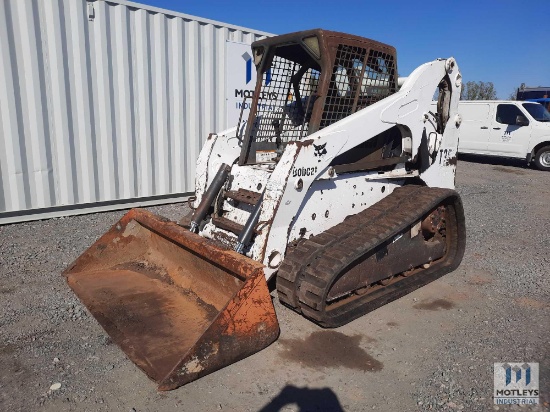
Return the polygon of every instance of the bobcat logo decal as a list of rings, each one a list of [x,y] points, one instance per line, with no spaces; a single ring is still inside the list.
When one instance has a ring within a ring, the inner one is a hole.
[[[325,149],[326,145],[326,143],[322,145],[317,145],[313,144],[315,151],[314,155],[316,156],[314,157],[321,157],[326,154],[327,154],[327,150]]]

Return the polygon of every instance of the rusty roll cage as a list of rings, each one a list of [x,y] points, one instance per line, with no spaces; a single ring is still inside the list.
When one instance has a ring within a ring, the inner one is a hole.
[[[268,38],[257,41],[252,44],[253,57],[258,75],[242,146],[241,155],[239,161],[240,165],[256,163],[256,148],[266,148],[266,144],[260,145],[255,144],[254,129],[257,125],[258,107],[264,85],[264,76],[271,67],[275,56],[286,59],[308,69],[319,71],[319,76],[313,106],[309,117],[307,130],[291,140],[298,140],[327,126],[397,91],[396,49],[389,45],[369,39],[344,33],[317,29],[312,29]],[[367,67],[371,67],[370,71],[379,69],[373,67],[372,56],[385,56],[390,62],[390,69],[387,74],[387,90],[368,99],[360,98],[362,77]],[[358,75],[350,77],[346,108],[331,102],[331,97],[335,92],[335,72],[337,65],[349,70],[358,59],[361,63]],[[280,148],[283,144],[279,141],[275,143],[271,142],[270,149]],[[299,99],[295,102],[301,106]]]

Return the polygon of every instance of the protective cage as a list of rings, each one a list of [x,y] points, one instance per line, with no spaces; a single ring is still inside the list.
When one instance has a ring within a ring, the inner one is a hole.
[[[265,39],[252,44],[257,69],[259,74],[244,138],[244,142],[239,164],[250,164],[276,161],[288,141],[296,141],[329,125],[392,94],[397,91],[396,62],[396,53],[393,47],[371,40],[335,32],[330,32],[318,29]]]

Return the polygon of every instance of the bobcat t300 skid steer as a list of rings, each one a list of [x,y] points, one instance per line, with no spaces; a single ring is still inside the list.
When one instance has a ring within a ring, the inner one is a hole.
[[[194,212],[186,221],[175,223],[143,210],[132,209],[64,272],[67,282],[116,343],[163,390],[173,389],[265,348],[278,337],[279,328],[266,281],[275,276],[278,298],[288,307],[323,327],[338,327],[424,285],[457,268],[466,246],[462,203],[454,187],[460,117],[457,112],[462,78],[454,58],[440,59],[421,65],[407,78],[398,80],[395,49],[382,43],[350,35],[320,30],[312,30],[263,39],[251,45],[258,78],[248,119],[241,118],[237,127],[209,136],[197,160]],[[430,109],[433,96],[437,94],[437,110]]]

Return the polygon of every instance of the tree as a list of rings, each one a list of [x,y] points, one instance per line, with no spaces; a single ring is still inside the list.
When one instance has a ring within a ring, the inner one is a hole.
[[[497,99],[496,91],[492,82],[487,82],[477,81],[479,82],[468,81],[467,83],[463,84],[461,92],[461,100],[493,100]]]

